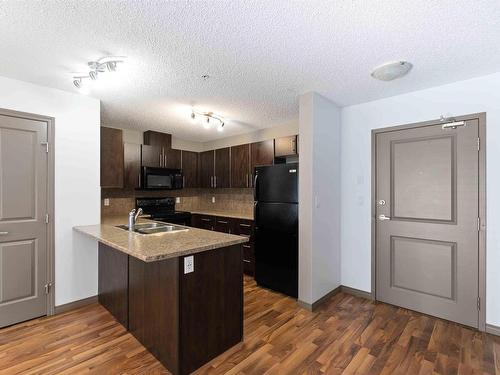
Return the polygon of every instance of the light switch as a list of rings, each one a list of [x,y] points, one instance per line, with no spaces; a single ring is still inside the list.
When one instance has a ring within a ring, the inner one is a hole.
[[[181,202],[181,198],[180,197],[176,197],[175,202],[176,204],[180,204]]]
[[[109,198],[105,198],[104,201],[104,206],[109,206],[110,204],[110,200]]]
[[[186,274],[194,272],[194,256],[186,256],[188,257],[184,257],[184,274]]]
[[[215,196],[212,196],[212,203],[215,203]]]

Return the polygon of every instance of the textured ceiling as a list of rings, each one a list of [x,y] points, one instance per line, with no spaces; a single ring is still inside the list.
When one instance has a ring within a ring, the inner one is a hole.
[[[87,94],[102,99],[102,123],[130,128],[163,130],[188,140],[207,141],[288,122],[298,117],[298,95],[313,89],[343,106],[500,71],[500,2],[496,0],[436,0],[250,1],[83,1],[0,1],[0,75],[75,92],[70,73],[84,70],[87,61],[106,55],[126,55],[129,59],[122,72],[97,82]],[[384,62],[406,58],[415,65],[408,76],[392,82],[378,82],[369,77],[371,69]],[[224,132],[207,130],[189,120],[190,106],[200,110],[211,110],[229,119]],[[200,78],[205,73],[211,76],[206,82]]]

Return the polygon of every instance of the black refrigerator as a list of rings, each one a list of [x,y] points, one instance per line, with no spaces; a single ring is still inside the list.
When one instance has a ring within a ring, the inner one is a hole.
[[[255,279],[258,285],[277,291],[295,298],[298,296],[298,177],[299,167],[298,163],[290,163],[259,167],[255,168],[255,200],[254,205],[255,235]]]

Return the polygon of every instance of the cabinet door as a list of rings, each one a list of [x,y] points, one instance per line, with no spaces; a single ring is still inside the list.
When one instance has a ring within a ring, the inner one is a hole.
[[[137,144],[125,143],[124,146],[124,188],[136,188],[140,187],[141,163],[141,145]]]
[[[141,165],[148,167],[160,167],[162,163],[161,161],[162,157],[162,151],[160,147],[156,146],[142,145],[141,150],[142,155],[141,156]]]
[[[232,233],[233,223],[231,218],[221,217],[215,217],[215,231],[219,232],[228,233],[228,234]]]
[[[219,188],[230,188],[230,148],[223,148],[215,150],[215,176],[214,187]]]
[[[194,188],[198,187],[198,153],[189,151],[182,151],[182,168],[184,179],[184,188]]]
[[[121,129],[117,129],[101,127],[101,145],[100,149],[101,155],[101,169],[100,173],[101,183],[101,187],[110,187],[119,188],[123,187],[124,152],[123,147],[123,138]]]
[[[273,139],[254,143],[251,144],[251,148],[250,155],[251,153],[250,169],[250,173],[251,177],[250,182],[250,186],[253,187],[254,181],[254,171],[256,166],[272,165],[274,161],[274,142]]]
[[[280,138],[275,139],[274,143],[275,149],[275,157],[281,157],[293,155],[297,155],[297,136],[293,136]]]
[[[249,161],[250,146],[247,144],[231,147],[231,187],[236,188],[243,188],[250,187],[250,178]]]
[[[214,181],[214,151],[200,152],[199,167],[199,183],[200,187],[205,188],[212,188],[214,184],[213,179]]]
[[[171,149],[164,149],[164,167],[167,168],[177,169],[181,169],[181,150]]]

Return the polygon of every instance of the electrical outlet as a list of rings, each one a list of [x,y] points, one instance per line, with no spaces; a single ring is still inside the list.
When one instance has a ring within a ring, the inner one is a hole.
[[[194,256],[186,256],[188,257],[184,257],[184,274],[186,274],[194,272]]]
[[[212,203],[215,203],[216,199],[215,201],[215,196],[212,196]]]
[[[176,204],[180,204],[181,202],[181,198],[180,197],[176,197],[175,202]]]
[[[104,206],[109,206],[110,204],[110,200],[109,198],[105,198],[104,201]]]

